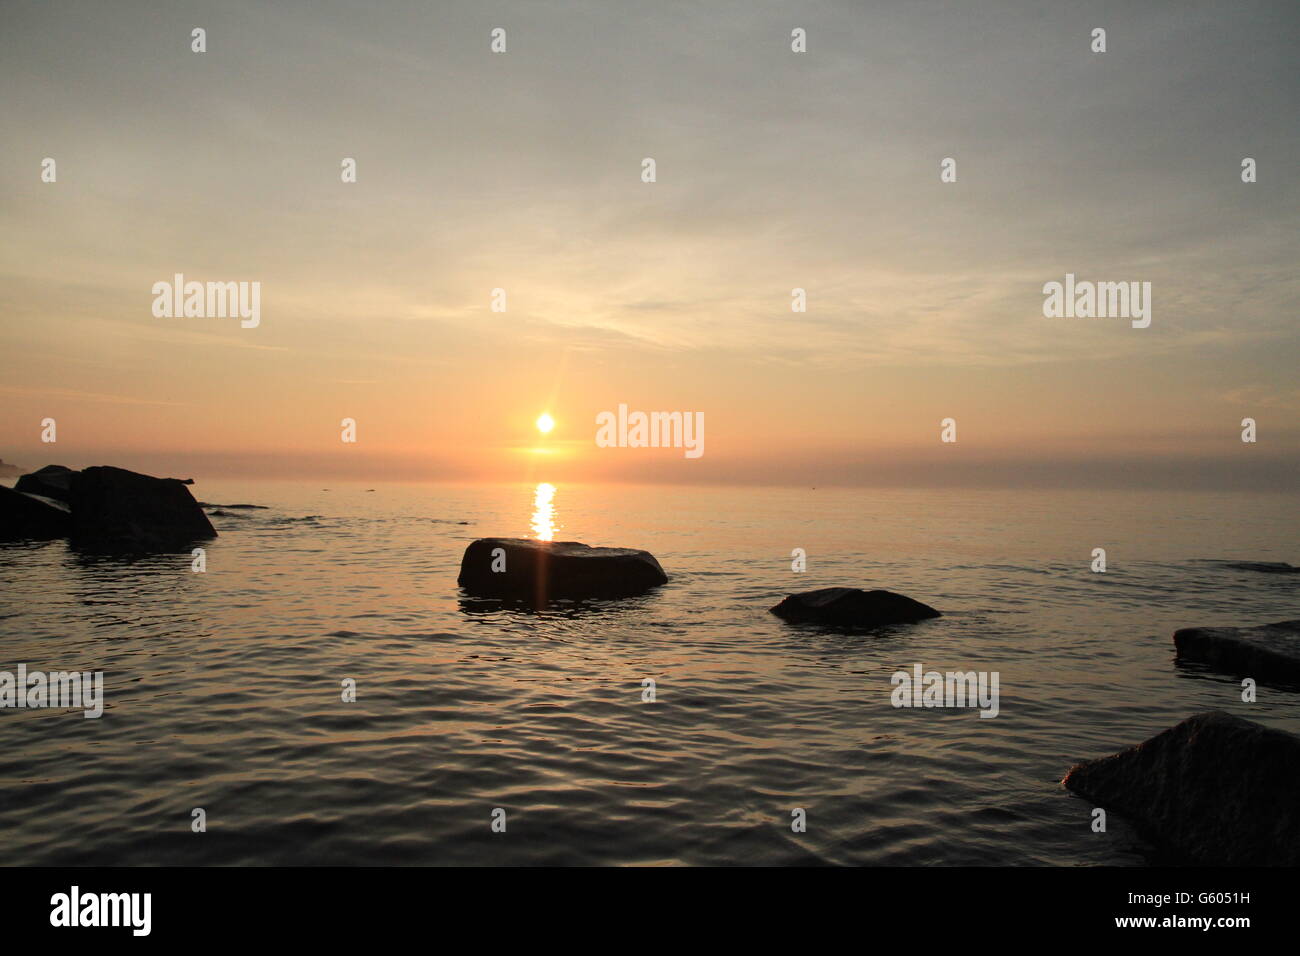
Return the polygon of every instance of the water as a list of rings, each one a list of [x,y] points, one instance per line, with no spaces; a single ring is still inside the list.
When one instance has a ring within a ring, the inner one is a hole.
[[[128,560],[77,554],[62,542],[0,546],[0,669],[104,670],[107,704],[101,720],[55,710],[0,710],[0,834],[7,864],[845,864],[1136,865],[1162,860],[1125,822],[1112,816],[1108,834],[1091,833],[1089,804],[1058,786],[1069,765],[1140,741],[1195,712],[1218,708],[1300,733],[1300,694],[1262,686],[1258,703],[1243,704],[1236,680],[1174,661],[1170,635],[1177,626],[1258,623],[1300,616],[1295,577],[1231,570],[1218,560],[1296,561],[1297,499],[1277,496],[1053,492],[423,486],[200,482],[194,493],[206,502],[268,505],[215,517],[205,574],[191,573],[189,553]],[[559,540],[648,548],[660,558],[671,583],[641,598],[530,614],[465,599],[454,583],[464,545],[478,536],[548,534]],[[894,589],[942,609],[944,618],[875,635],[840,635],[787,625],[766,612],[787,592],[837,584]],[[927,669],[999,671],[1000,716],[981,720],[975,710],[893,709],[889,676],[918,662]],[[1089,572],[1092,548],[1107,548],[1108,573]],[[807,573],[790,571],[794,547],[808,551]],[[806,809],[807,833],[791,832],[791,809]],[[191,833],[191,810],[206,810],[208,832]],[[356,679],[357,702],[340,701],[343,679]],[[657,702],[642,703],[642,679],[656,681]],[[496,807],[506,810],[506,833],[489,829]]]

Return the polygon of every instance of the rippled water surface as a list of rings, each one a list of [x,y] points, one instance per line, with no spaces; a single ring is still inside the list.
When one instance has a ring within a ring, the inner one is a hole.
[[[1296,577],[1230,569],[1223,560],[1297,561],[1297,499],[1274,496],[1035,492],[415,486],[200,482],[195,496],[220,505],[258,503],[266,510],[221,508],[204,575],[191,572],[189,552],[130,560],[79,554],[62,542],[0,546],[0,670],[103,670],[107,702],[101,720],[56,710],[0,710],[0,832],[7,864],[648,864],[1141,864],[1161,859],[1123,820],[1094,835],[1087,804],[1058,787],[1070,764],[1135,743],[1198,711],[1219,708],[1300,733],[1300,693],[1262,686],[1258,703],[1241,703],[1238,679],[1175,663],[1170,635],[1180,625],[1261,623],[1300,615]],[[552,526],[557,540],[648,548],[660,558],[671,583],[643,598],[530,613],[466,599],[454,583],[464,545],[485,535],[533,536]],[[943,618],[878,634],[837,634],[786,625],[766,611],[788,592],[832,585],[892,588],[940,608]],[[890,674],[919,662],[928,669],[999,671],[1002,704],[995,720],[968,710],[892,708]],[[1092,548],[1107,549],[1108,573],[1090,573]],[[807,833],[791,832],[791,809],[807,810]],[[190,832],[194,807],[206,809],[208,832]],[[790,571],[794,547],[807,550],[807,573]],[[357,702],[340,701],[343,679],[356,679]],[[506,810],[506,833],[489,829],[496,807]],[[657,701],[642,702],[643,679],[656,681]]]

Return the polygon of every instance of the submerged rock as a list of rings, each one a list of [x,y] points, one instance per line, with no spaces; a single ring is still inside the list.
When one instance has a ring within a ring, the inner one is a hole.
[[[1300,573],[1300,567],[1294,566],[1284,562],[1227,562],[1225,566],[1233,569],[1254,571],[1264,573]]]
[[[46,539],[62,537],[68,534],[71,519],[68,507],[64,504],[47,497],[25,493],[0,485],[0,541],[12,541],[26,539]]]
[[[769,611],[789,622],[870,627],[912,622],[940,617],[941,613],[933,608],[905,596],[885,590],[866,590],[844,587],[831,587],[789,595]]]
[[[1300,858],[1300,737],[1218,711],[1194,716],[1127,751],[1074,766],[1066,775],[1063,786],[1101,806],[1135,820],[1153,841],[1177,851],[1194,862],[1219,866],[1296,866]]]
[[[1218,670],[1237,675],[1259,679],[1300,683],[1300,618],[1252,627],[1213,627],[1180,629],[1174,633],[1173,638],[1179,658],[1204,663]]]
[[[166,550],[197,540],[216,537],[217,533],[187,487],[179,479],[157,478],[114,467],[97,466],[75,473],[71,481],[72,539],[80,545],[111,550]]]
[[[656,558],[645,550],[597,547],[575,542],[550,542],[513,538],[483,538],[466,547],[457,583],[469,592],[482,595],[513,598],[541,604],[552,598],[601,598],[631,596],[666,583],[667,577]]]
[[[77,472],[64,466],[56,465],[48,465],[36,471],[20,476],[13,490],[45,496],[66,503],[70,503],[70,484],[72,478]]]

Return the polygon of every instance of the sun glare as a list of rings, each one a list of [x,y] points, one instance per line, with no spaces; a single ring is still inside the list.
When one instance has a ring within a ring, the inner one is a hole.
[[[554,419],[547,413],[542,413],[536,421],[536,427],[541,433],[546,434],[551,432],[555,425]]]
[[[535,487],[534,510],[532,517],[532,529],[538,540],[545,541],[553,541],[555,529],[555,515],[554,500],[556,489],[551,483],[540,483]]]

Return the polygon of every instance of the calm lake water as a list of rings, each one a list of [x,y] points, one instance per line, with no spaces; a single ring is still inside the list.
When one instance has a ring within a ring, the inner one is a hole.
[[[1225,560],[1297,561],[1297,498],[1224,494],[540,487],[203,482],[193,492],[208,503],[267,505],[216,516],[204,574],[191,573],[189,552],[130,560],[78,554],[62,542],[0,546],[0,670],[103,670],[107,703],[101,720],[55,710],[0,710],[0,834],[7,864],[848,864],[1135,865],[1164,861],[1121,819],[1092,834],[1089,805],[1058,786],[1070,764],[1136,743],[1194,713],[1217,708],[1300,733],[1300,693],[1261,686],[1258,703],[1241,703],[1238,680],[1174,662],[1171,631],[1185,625],[1261,623],[1300,616],[1296,577],[1227,569]],[[474,537],[550,534],[558,540],[647,548],[659,557],[671,583],[641,598],[531,613],[466,599],[455,583],[462,551]],[[767,612],[786,593],[832,585],[891,588],[940,608],[944,618],[876,634],[843,635],[787,625]],[[892,708],[890,674],[919,663],[930,669],[999,671],[1001,712]],[[1090,572],[1092,548],[1107,549],[1108,572]],[[190,832],[194,807],[207,811],[207,833]],[[806,809],[807,832],[791,832],[791,809]],[[794,547],[807,550],[807,572],[791,572]],[[506,833],[491,832],[493,808],[506,810]],[[356,679],[357,701],[340,701],[343,679]],[[642,679],[656,681],[657,701],[642,702]]]

